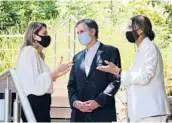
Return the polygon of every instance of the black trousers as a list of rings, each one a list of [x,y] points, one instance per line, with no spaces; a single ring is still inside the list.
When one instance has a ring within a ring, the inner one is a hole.
[[[50,117],[50,110],[51,100],[51,96],[50,94],[46,94],[42,96],[30,95],[28,95],[28,99],[29,101],[34,114],[37,121],[38,122],[50,122],[51,118]],[[21,115],[23,122],[27,122],[27,120],[24,114],[23,109],[21,112]]]

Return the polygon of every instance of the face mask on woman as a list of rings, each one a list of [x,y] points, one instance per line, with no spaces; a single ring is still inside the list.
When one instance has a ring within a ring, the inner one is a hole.
[[[127,40],[131,43],[135,43],[139,36],[137,33],[137,29],[136,31],[128,31],[126,32],[126,36]]]
[[[37,41],[39,44],[45,48],[49,46],[51,41],[51,37],[49,35],[45,36],[41,36],[39,35],[37,36],[41,37],[41,41]]]

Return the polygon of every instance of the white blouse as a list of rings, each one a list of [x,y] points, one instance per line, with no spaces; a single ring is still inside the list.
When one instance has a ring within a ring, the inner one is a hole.
[[[46,93],[51,94],[53,91],[53,84],[50,75],[50,71],[49,67],[45,64],[44,60],[41,58],[36,49],[31,46],[27,46],[23,48],[20,53],[19,60],[18,58],[17,71],[19,80],[27,96],[31,94],[39,96],[46,94]]]
[[[127,88],[127,94],[128,114],[131,122],[132,121],[138,121],[142,119],[143,118],[154,116],[168,115],[170,114],[169,105],[168,103],[164,85],[163,64],[161,55],[159,50],[155,44],[147,37],[146,37],[140,45],[137,52],[132,65],[129,72],[125,71],[122,71],[121,76],[121,81],[123,86]]]

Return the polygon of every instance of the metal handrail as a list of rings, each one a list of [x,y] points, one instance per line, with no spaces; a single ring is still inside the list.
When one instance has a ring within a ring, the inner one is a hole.
[[[62,20],[58,25],[59,29],[61,25],[66,24],[64,23],[71,21],[69,20],[73,20],[75,22],[79,21],[72,15],[70,15],[70,16]]]
[[[74,36],[72,40],[74,42],[72,42],[74,47],[72,52],[70,42],[71,38],[70,35],[71,31],[70,27],[71,29],[71,22],[72,20],[75,24],[77,21],[77,19],[72,15],[70,15],[70,16],[64,19],[59,23],[54,26],[58,28],[56,28],[54,35],[55,33],[55,40],[53,44],[54,51],[53,55],[54,59],[53,62],[53,66],[56,67],[56,58],[57,60],[56,55],[56,45],[57,41],[56,39],[57,33],[56,31],[59,30],[60,30],[60,29],[63,25],[67,23],[68,25],[68,34],[67,38],[68,36],[67,42],[68,42],[67,46],[68,44],[68,50],[67,48],[68,54],[68,61],[70,61],[70,57],[72,56],[72,58],[75,54],[75,51],[76,47],[75,49],[76,45],[76,33],[75,26],[73,30],[74,32]]]
[[[4,79],[5,78],[10,75],[10,74],[9,70],[5,71],[4,73],[0,74],[0,80]]]
[[[28,122],[36,122],[36,120],[32,110],[30,104],[26,95],[21,85],[20,84],[19,80],[18,79],[17,74],[15,70],[16,69],[9,69],[9,70],[5,72],[0,75],[0,80],[5,79],[3,78],[9,78],[7,77],[11,76],[16,89],[16,91],[19,97],[20,101],[22,105],[23,110],[25,114],[26,118]],[[5,105],[7,106],[4,108],[8,108],[10,107],[6,107],[9,105]],[[8,83],[8,79],[7,80],[7,85]],[[9,115],[7,114],[9,113],[5,114],[5,115]],[[7,118],[8,120],[8,116],[6,116]],[[7,89],[9,89],[8,86]]]
[[[12,37],[15,38],[13,37],[17,38],[15,37],[22,38],[25,36],[22,34],[13,34],[15,35],[3,34],[5,35],[0,35],[0,38],[10,38]]]

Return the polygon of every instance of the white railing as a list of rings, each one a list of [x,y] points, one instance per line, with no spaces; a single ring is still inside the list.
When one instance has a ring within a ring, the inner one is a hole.
[[[57,38],[58,40],[57,35],[58,31],[56,30],[61,30],[59,29],[63,28],[63,26],[67,24],[68,28],[66,33],[67,35],[66,34],[67,38],[67,47],[68,55],[67,53],[68,57],[68,61],[72,60],[69,58],[71,58],[75,55],[76,51],[75,52],[76,48],[76,34],[75,23],[73,26],[71,22],[76,23],[78,20],[72,15],[70,15],[70,16],[64,19],[59,23],[56,25],[54,25],[58,27],[57,28],[55,31],[56,31],[55,36],[55,41],[53,45],[54,49],[54,62],[53,64],[56,68],[56,55],[57,57],[56,52],[56,48]],[[71,40],[71,34],[73,32],[73,37]],[[73,43],[73,47],[71,47],[71,43]],[[72,31],[71,29],[72,26]]]
[[[20,108],[21,110],[20,101],[25,115],[28,122],[36,122],[36,120],[32,110],[29,102],[25,93],[24,92],[23,88],[22,88],[18,79],[17,74],[15,70],[16,69],[11,69],[5,72],[0,75],[0,93],[4,93],[5,92],[5,112],[4,122],[10,122],[12,121],[11,112],[11,92],[16,92],[16,98],[14,102],[13,118],[13,122],[20,122]]]

